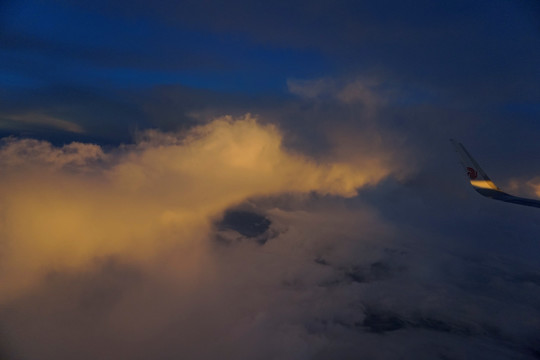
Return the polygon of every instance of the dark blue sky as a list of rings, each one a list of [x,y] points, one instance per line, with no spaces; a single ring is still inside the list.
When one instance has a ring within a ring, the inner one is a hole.
[[[314,76],[322,74],[329,67],[324,56],[314,49],[298,49],[259,43],[243,33],[200,28],[186,24],[173,24],[163,19],[150,16],[142,9],[140,13],[130,15],[87,8],[78,4],[38,2],[15,2],[6,6],[3,24],[3,44],[5,48],[3,76],[7,86],[16,87],[62,85],[104,88],[144,88],[165,84],[179,84],[192,87],[224,91],[254,92],[283,90],[285,76]]]
[[[460,1],[445,3],[426,1],[290,1],[286,3],[197,1],[170,2],[92,1],[4,1],[2,8],[0,43],[2,47],[0,70],[2,134],[27,134],[50,138],[50,130],[8,120],[11,115],[27,112],[40,113],[85,125],[85,135],[106,142],[128,141],[133,124],[138,128],[161,126],[158,115],[147,110],[156,89],[171,88],[194,89],[197,100],[174,99],[177,106],[167,110],[183,113],[167,114],[181,124],[191,111],[227,106],[259,113],[260,102],[274,102],[273,107],[297,99],[288,89],[288,80],[337,79],[342,82],[359,78],[376,78],[381,86],[399,93],[387,107],[420,106],[442,111],[462,111],[487,117],[489,112],[506,113],[515,122],[537,117],[539,109],[540,24],[538,4],[533,1]]]

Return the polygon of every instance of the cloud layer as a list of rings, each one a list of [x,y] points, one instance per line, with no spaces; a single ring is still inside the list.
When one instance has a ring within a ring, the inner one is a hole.
[[[518,224],[506,221],[506,214],[463,205],[450,187],[446,195],[425,184],[415,184],[422,176],[396,178],[400,171],[387,152],[361,152],[364,145],[345,140],[317,160],[285,148],[281,130],[247,115],[241,118],[221,117],[183,133],[141,132],[135,144],[105,150],[93,144],[73,143],[59,148],[39,140],[7,138],[1,147],[0,234],[2,252],[0,258],[0,354],[8,359],[109,358],[216,359],[220,358],[281,359],[350,359],[362,356],[374,359],[478,358],[503,359],[512,357],[533,358],[540,348],[534,335],[539,328],[540,277],[536,268],[510,256],[503,224]],[[522,229],[515,232],[525,252],[531,253],[527,234],[535,228],[530,215],[522,213]],[[462,216],[451,215],[456,207],[461,209]]]
[[[3,299],[18,289],[27,287],[49,271],[83,267],[96,258],[114,255],[144,261],[171,247],[202,242],[209,230],[210,221],[228,208],[249,198],[293,192],[302,193],[316,192],[322,195],[354,196],[359,187],[375,183],[390,173],[390,166],[382,158],[379,162],[359,156],[355,164],[342,162],[337,159],[319,162],[283,149],[281,132],[272,125],[262,125],[248,115],[240,119],[225,117],[195,128],[182,135],[152,131],[141,134],[138,143],[106,153],[97,145],[74,143],[58,148],[44,141],[6,139],[2,147],[0,157],[4,175],[1,181],[2,226],[1,230],[2,246],[7,249],[1,264],[2,268],[1,294]]]

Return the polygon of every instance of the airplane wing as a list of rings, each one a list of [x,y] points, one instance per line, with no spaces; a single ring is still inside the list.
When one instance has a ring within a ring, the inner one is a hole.
[[[514,196],[502,191],[499,187],[497,187],[461,143],[451,139],[450,140],[459,156],[472,185],[475,190],[482,195],[493,199],[507,202],[522,205],[540,208],[540,200],[531,199]]]

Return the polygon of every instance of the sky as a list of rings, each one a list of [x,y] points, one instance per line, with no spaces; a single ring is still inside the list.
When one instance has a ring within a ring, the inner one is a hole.
[[[540,4],[534,0],[416,1],[337,0],[270,2],[249,1],[3,0],[0,11],[0,360],[97,359],[253,359],[257,360],[396,359],[540,359],[540,212],[536,209],[482,198],[471,188],[448,139],[461,141],[498,186],[518,196],[540,199]]]

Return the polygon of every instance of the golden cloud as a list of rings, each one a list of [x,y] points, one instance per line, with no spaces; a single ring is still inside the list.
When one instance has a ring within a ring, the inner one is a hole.
[[[0,302],[31,288],[41,277],[52,271],[79,270],[99,257],[120,256],[127,261],[150,263],[170,248],[184,248],[188,251],[200,251],[211,228],[211,219],[230,207],[251,197],[296,192],[352,197],[360,187],[377,182],[392,171],[383,158],[378,160],[372,153],[363,160],[361,153],[353,162],[336,158],[318,162],[306,156],[289,151],[282,146],[283,136],[275,126],[261,124],[251,115],[240,118],[222,117],[182,134],[148,131],[141,135],[137,142],[106,153],[98,145],[74,143],[58,148],[45,141],[7,139],[0,149],[0,166],[3,175],[0,182]]]

